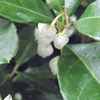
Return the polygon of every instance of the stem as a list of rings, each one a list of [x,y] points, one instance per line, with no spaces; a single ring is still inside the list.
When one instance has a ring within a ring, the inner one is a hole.
[[[64,35],[68,29],[64,28],[64,29],[61,34]]]
[[[62,35],[64,35],[69,28],[73,25],[73,22],[71,22],[66,26],[65,27],[63,31],[62,30]]]
[[[50,25],[51,27],[55,25],[55,24],[58,20],[60,17],[65,16],[65,14],[61,14],[59,15],[54,19]]]
[[[14,74],[15,74],[19,67],[20,66],[15,65],[15,66],[11,74],[9,74],[9,77],[12,78]]]
[[[70,21],[70,16],[68,14],[68,8],[64,6],[62,7],[65,9],[66,15],[65,13],[66,21],[68,24]]]
[[[68,8],[64,6],[62,6],[65,10],[66,14],[68,14]]]
[[[18,75],[14,77],[12,81],[13,82],[14,82],[20,77]]]
[[[61,22],[57,21],[55,26],[57,26],[55,27],[59,30],[58,31],[62,32],[64,28],[64,27]]]
[[[69,23],[70,21],[70,16],[66,15],[66,22]]]

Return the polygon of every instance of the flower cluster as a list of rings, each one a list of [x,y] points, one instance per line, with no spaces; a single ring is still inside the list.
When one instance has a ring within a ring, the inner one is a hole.
[[[49,25],[41,23],[39,23],[38,26],[39,27],[35,29],[35,39],[38,43],[38,50],[37,51],[38,55],[44,58],[45,58],[51,55],[53,52],[54,51],[52,46],[51,43],[53,40],[55,48],[60,49],[61,49],[68,43],[69,39],[67,36],[67,35],[61,33],[57,33],[57,29],[53,26],[53,27]]]
[[[68,29],[72,24],[72,22],[70,22],[70,17],[66,14],[61,14],[57,16],[50,25],[44,24],[45,23],[40,23],[38,24],[38,28],[35,29],[35,39],[38,43],[38,48],[37,48],[38,50],[37,51],[38,55],[44,58],[45,58],[51,55],[53,52],[54,51],[52,46],[51,43],[52,41],[54,44],[55,48],[60,49],[61,49],[68,43],[69,39],[67,35],[66,36],[66,32]],[[67,24],[67,26],[65,26],[62,32],[58,32],[55,26],[55,24],[58,20],[61,16],[62,17],[63,16],[65,16]],[[52,73],[55,75],[57,74],[57,64],[59,56],[55,57],[49,62],[49,64],[50,68]]]
[[[52,27],[49,25],[41,23],[39,23],[38,26],[39,27],[35,29],[35,38],[38,43],[38,50],[37,51],[38,55],[44,58],[45,58],[51,55],[53,52],[54,51],[52,46],[51,43],[54,39],[55,35],[56,35],[57,31],[55,27]]]
[[[51,26],[46,24],[40,23],[38,24],[38,28],[35,29],[35,39],[38,43],[38,49],[37,51],[38,55],[44,58],[45,58],[51,55],[53,52],[54,51],[52,46],[51,43],[51,42],[55,42],[54,43],[55,48],[60,49],[61,49],[68,43],[69,39],[66,34],[62,32],[63,33],[57,33],[57,28],[56,30],[55,26]],[[57,74],[57,64],[58,58],[60,56],[56,56],[58,57],[55,57],[50,61],[49,65],[52,73],[55,75]]]

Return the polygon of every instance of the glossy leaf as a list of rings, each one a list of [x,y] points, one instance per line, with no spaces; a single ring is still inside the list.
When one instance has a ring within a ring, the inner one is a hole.
[[[24,23],[33,21],[38,23],[41,22],[47,23],[52,21],[53,17],[47,5],[40,0],[15,0],[17,1],[11,0],[0,0],[0,15],[13,21],[21,23]]]
[[[20,34],[19,33],[20,43],[19,50],[15,58],[16,58],[16,65],[19,66],[26,62],[27,61],[31,58],[36,55],[37,51],[37,44],[34,37],[34,27],[32,26],[27,26],[27,28],[26,26]]]
[[[0,64],[9,63],[12,58],[13,57],[14,57],[17,51],[18,47],[18,37],[16,32],[16,28],[14,24],[9,21],[8,21],[4,19],[1,19],[0,17]]]
[[[64,99],[65,100],[99,100],[100,98],[100,73],[99,75],[100,69],[100,43],[90,43],[92,44],[88,44],[72,45],[68,45],[65,47],[64,48],[58,62],[58,79],[61,93]]]
[[[18,72],[16,73],[20,76],[18,77],[21,77],[23,81],[24,81],[30,86],[35,89],[40,91],[49,93],[54,94],[52,93],[57,94],[58,93],[58,89],[56,85],[54,83],[47,79],[41,78],[36,75],[30,74],[31,73],[27,73],[23,72],[25,73]]]
[[[70,16],[73,15],[77,8],[80,4],[82,0],[65,0],[65,7],[69,8],[68,9],[68,13]]]
[[[40,67],[34,68],[28,68],[23,72],[29,73],[35,75],[36,75],[40,78],[52,79],[57,77],[56,76],[52,74],[52,73],[50,69],[49,65],[45,65]]]
[[[100,12],[100,4],[99,6],[100,2],[99,0],[97,1],[93,2],[95,3],[90,4],[81,17],[76,23],[76,27],[80,33],[81,32],[83,34],[88,36],[96,40],[100,40],[100,33],[99,35],[100,31],[100,13],[97,12]]]
[[[61,6],[64,6],[64,0],[46,0],[48,4],[48,6],[49,4],[51,8],[55,10],[60,12],[64,12],[64,8]]]

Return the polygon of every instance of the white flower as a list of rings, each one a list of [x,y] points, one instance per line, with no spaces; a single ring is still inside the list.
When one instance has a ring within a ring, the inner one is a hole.
[[[20,93],[16,93],[14,97],[15,100],[22,100],[22,95]]]
[[[39,23],[38,26],[39,31],[44,33],[44,35],[48,37],[52,37],[51,34],[53,35],[54,33],[55,35],[57,31],[55,27],[54,26],[52,27],[49,25],[41,23]]]
[[[3,99],[5,100],[12,100],[12,98],[10,94],[8,96]]]
[[[54,57],[54,58],[50,60],[49,65],[52,73],[55,75],[57,74],[57,64],[59,56],[58,56]]]
[[[64,34],[63,36],[62,33],[58,33],[58,35],[57,33],[54,39],[54,45],[57,49],[61,49],[68,43],[69,39],[67,36],[67,35]]]
[[[38,29],[41,31],[46,24],[42,23],[39,23],[38,25]]]
[[[53,48],[51,44],[44,46],[40,44],[38,44],[38,50],[37,51],[38,55],[44,58],[45,58],[51,55],[53,52],[54,51]]]
[[[38,43],[45,46],[46,45],[50,44],[53,40],[50,38],[48,38],[44,36],[40,33],[39,36]],[[53,36],[53,38],[54,38],[54,37]]]
[[[38,43],[42,45],[46,45],[50,44],[53,40],[57,31],[55,27],[50,27],[49,25],[41,23],[38,24],[38,29],[35,29],[35,37],[37,41],[38,39]]]

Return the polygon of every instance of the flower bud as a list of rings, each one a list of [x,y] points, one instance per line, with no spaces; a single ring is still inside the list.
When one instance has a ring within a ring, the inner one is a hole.
[[[41,34],[39,34],[39,36],[38,43],[45,46],[49,44],[53,41],[51,38],[48,38],[44,36]]]
[[[22,100],[22,95],[20,93],[16,93],[14,97],[15,100]]]
[[[49,65],[52,73],[55,75],[57,74],[57,64],[59,56],[58,56],[54,57],[54,58],[50,60]]]
[[[50,44],[46,46],[44,46],[40,44],[38,44],[38,50],[37,51],[39,56],[43,57],[44,58],[45,58],[51,55],[53,52],[54,51],[52,45]]]
[[[49,36],[51,36],[51,34],[56,34],[57,31],[55,27],[53,26],[54,27],[49,27],[51,26],[46,24],[40,23],[39,22],[38,27],[39,31],[41,32],[41,31],[46,34],[43,34],[48,37]]]
[[[57,49],[61,49],[68,43],[69,39],[67,36],[67,35],[64,34],[63,36],[62,33],[58,33],[58,35],[57,33],[54,39],[54,45]]]
[[[43,45],[47,45],[51,43],[53,40],[57,31],[55,27],[50,27],[49,25],[41,23],[39,23],[38,26],[39,33],[38,38],[38,43]]]
[[[39,29],[36,28],[35,31],[35,41],[36,41],[40,44],[45,46],[46,45],[50,44],[51,40],[52,39],[46,38],[43,36],[44,35],[39,32]]]
[[[39,31],[41,31],[46,24],[43,23],[39,23],[38,26]]]

